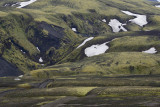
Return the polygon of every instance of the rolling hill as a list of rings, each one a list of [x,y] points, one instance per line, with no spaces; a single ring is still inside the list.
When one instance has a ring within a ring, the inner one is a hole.
[[[103,97],[107,99],[112,104],[120,100],[124,101],[127,106],[131,100],[133,105],[137,106],[136,100],[138,96],[147,97],[146,102],[142,99],[138,97],[139,101],[138,105],[147,105],[148,103],[154,106],[155,103],[149,102],[153,94],[159,96],[159,91],[160,57],[160,0],[1,0],[0,3],[0,106],[8,107],[13,105],[17,106],[41,106],[47,104],[46,107],[59,103],[74,106],[74,103],[82,105],[90,105],[89,102],[84,102],[88,100],[94,104],[96,100],[98,104],[104,102],[106,103]],[[24,99],[25,104],[18,103]],[[45,88],[41,90],[40,85]],[[155,97],[156,102],[159,97]]]
[[[84,53],[85,48],[95,45],[110,41],[108,44],[110,49],[106,53],[115,52],[130,52],[130,54],[137,52],[141,52],[153,47],[155,47],[158,55],[159,51],[159,45],[158,41],[159,31],[159,21],[160,8],[153,6],[157,4],[155,2],[144,0],[137,1],[115,0],[109,1],[111,0],[77,0],[79,1],[71,0],[36,0],[38,1],[33,0],[24,2],[20,1],[5,0],[0,3],[1,12],[0,17],[1,51],[1,57],[5,59],[9,63],[18,68],[21,72],[27,73],[32,70],[60,63],[66,62],[70,62],[81,60],[87,57]],[[89,41],[83,46],[78,49],[76,49],[83,41],[90,37],[95,37],[93,40]],[[124,37],[127,43],[121,44],[124,40]],[[111,41],[116,38],[118,42]]]

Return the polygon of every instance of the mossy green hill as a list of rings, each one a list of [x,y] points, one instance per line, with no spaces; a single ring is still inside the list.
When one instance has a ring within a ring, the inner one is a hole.
[[[38,0],[22,8],[17,8],[21,2],[27,2],[30,0],[0,0],[0,107],[50,107],[62,106],[66,107],[101,106],[128,106],[160,106],[160,54],[160,8],[156,7],[160,3],[150,0]]]
[[[11,0],[2,0],[0,3],[0,39],[1,37],[0,45],[0,53],[1,57],[5,59],[9,63],[23,72],[29,74],[30,70],[31,74],[35,74],[40,76],[41,71],[45,72],[51,76],[61,73],[61,68],[63,71],[61,75],[74,74],[81,71],[90,72],[95,72],[104,74],[111,73],[128,73],[147,74],[151,72],[159,73],[159,58],[158,58],[160,49],[159,34],[160,30],[159,29],[160,22],[159,18],[160,14],[160,9],[154,6],[156,4],[150,1],[144,0],[129,0],[131,1],[123,0],[39,0],[23,8],[16,8],[16,5],[12,6],[14,4],[24,0],[19,0],[15,1]],[[99,44],[110,41],[109,46],[109,50],[104,54],[95,57],[87,58],[85,54],[84,55],[84,50],[91,45]],[[124,14],[121,10],[129,11],[137,14],[146,15],[147,17],[148,24],[143,27],[138,26],[138,25],[127,21],[135,17]],[[108,24],[111,19],[116,19],[123,23],[129,23],[124,27],[129,31],[125,32],[113,33],[112,28]],[[148,49],[154,46],[158,52],[152,55],[143,53],[141,52]],[[95,37],[94,39],[88,42],[83,46],[77,49],[78,45],[82,43],[87,37]],[[97,61],[100,59],[106,59],[100,63],[106,63],[106,64],[110,63],[110,66],[101,66]],[[89,62],[88,66],[82,66]],[[76,32],[71,29],[76,28]],[[51,66],[52,65],[54,66],[48,68],[47,66]],[[76,68],[81,70],[75,70]],[[103,21],[104,18],[106,22]]]

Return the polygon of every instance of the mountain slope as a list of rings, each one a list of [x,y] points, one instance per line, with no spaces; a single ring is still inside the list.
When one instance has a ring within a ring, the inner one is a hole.
[[[0,3],[0,21],[1,53],[1,57],[5,60],[14,65],[21,71],[27,73],[32,70],[43,68],[47,66],[66,62],[70,62],[79,61],[87,57],[85,53],[85,49],[93,45],[102,44],[106,42],[109,48],[106,53],[114,52],[116,54],[123,52],[129,52],[133,57],[135,52],[141,52],[149,49],[153,47],[155,48],[157,52],[154,56],[159,55],[160,46],[159,39],[159,28],[160,22],[159,18],[160,12],[160,8],[155,7],[156,3],[151,1],[143,0],[129,0],[131,1],[123,0],[68,0],[38,0],[34,2],[31,2],[26,6],[22,8],[15,8],[21,5],[22,1],[2,0]],[[83,46],[77,49],[76,49],[87,37],[95,37],[94,39],[88,42]]]
[[[43,69],[35,70],[31,71],[30,75],[40,78],[48,78],[48,77],[52,78],[55,76],[73,75],[84,74],[92,74],[101,75],[120,74],[159,74],[160,68],[159,55],[150,55],[143,53],[135,52],[129,53],[131,52],[118,52],[120,53],[114,52],[110,52],[112,53],[107,53],[102,55],[96,56],[90,58],[86,58],[80,61],[70,63],[66,63],[52,66],[47,67]]]
[[[122,105],[127,107],[130,106],[160,106],[160,87],[160,28],[160,0],[0,0],[0,107],[11,107],[9,106],[19,107],[62,106],[77,106],[117,106]]]

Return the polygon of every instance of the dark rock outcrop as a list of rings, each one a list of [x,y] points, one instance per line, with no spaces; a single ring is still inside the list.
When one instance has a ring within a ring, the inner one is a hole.
[[[23,74],[23,72],[19,70],[13,65],[8,62],[2,58],[0,56],[0,77],[9,76],[18,76]]]

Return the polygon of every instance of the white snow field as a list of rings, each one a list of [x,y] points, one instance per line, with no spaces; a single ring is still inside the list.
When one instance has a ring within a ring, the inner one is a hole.
[[[15,4],[19,5],[21,5],[16,8],[22,8],[29,5],[30,4],[37,1],[38,0],[29,0],[31,1],[23,2],[19,2]]]
[[[147,24],[148,24],[147,20],[147,16],[145,15],[141,15],[132,13],[128,11],[121,11],[124,13],[131,16],[135,16],[137,18],[131,19],[129,21],[138,25],[142,27]]]
[[[146,53],[153,54],[157,53],[157,49],[156,51],[155,47],[150,48],[149,50],[143,51],[141,52]]]
[[[92,46],[85,49],[85,55],[88,57],[90,57],[102,54],[106,52],[109,48],[109,46],[105,45],[110,42],[106,42],[102,44],[92,45]]]
[[[77,49],[81,47],[87,43],[89,41],[93,39],[94,39],[94,37],[91,37],[87,38],[87,39],[83,41],[83,43],[78,46]]]
[[[125,31],[126,31],[128,30],[124,28],[123,25],[126,25],[121,23],[116,19],[111,19],[108,25],[112,27],[114,33],[115,32],[119,32],[120,30]]]

